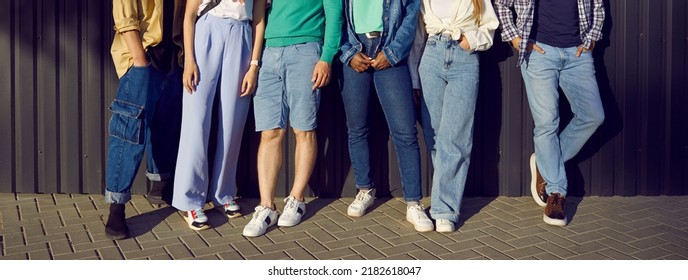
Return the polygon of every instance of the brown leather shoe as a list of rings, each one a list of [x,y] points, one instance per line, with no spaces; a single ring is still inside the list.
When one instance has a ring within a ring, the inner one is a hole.
[[[558,193],[551,193],[547,198],[547,203],[544,211],[543,218],[544,222],[550,225],[559,226],[564,227],[567,223],[567,219],[565,211],[565,197]]]
[[[541,175],[537,167],[535,158],[535,154],[533,153],[530,158],[531,180],[531,193],[536,203],[541,206],[547,206],[547,199],[546,188],[547,184]]]

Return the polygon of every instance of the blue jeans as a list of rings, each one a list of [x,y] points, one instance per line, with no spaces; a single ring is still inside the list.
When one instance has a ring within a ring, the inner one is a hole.
[[[541,54],[535,51],[529,53],[520,67],[526,88],[529,105],[534,121],[534,140],[536,163],[541,174],[547,185],[546,190],[548,194],[559,193],[566,197],[567,181],[564,163],[576,155],[589,138],[604,121],[604,112],[595,75],[592,52],[583,52],[579,58],[575,56],[578,47],[559,48],[540,43],[536,43],[546,52]],[[561,87],[570,104],[574,117],[563,131],[559,133],[559,99],[558,87]]]
[[[430,213],[434,219],[446,219],[454,222],[458,222],[461,204],[470,162],[472,147],[474,116],[478,92],[479,72],[479,61],[478,54],[463,50],[455,40],[451,40],[444,36],[435,35],[428,38],[419,67],[419,71],[423,92],[422,101],[428,110],[422,110],[422,118],[430,120],[431,130],[425,130],[425,137],[432,139],[428,144],[431,151],[434,169],[432,184],[431,206]]]
[[[307,42],[309,43],[298,44],[281,47],[265,47],[262,58],[262,66],[259,72],[258,85],[254,98],[254,112],[256,131],[263,131],[278,128],[287,129],[287,118],[292,128],[304,131],[314,130],[317,126],[317,115],[320,99],[320,89],[313,90],[312,74],[316,64],[320,59],[323,44],[319,42]]]
[[[176,68],[166,78],[156,69],[149,65],[144,67],[133,66],[121,77],[116,95],[109,109],[112,113],[109,125],[109,134],[108,157],[106,168],[106,181],[105,202],[110,203],[123,204],[128,202],[131,198],[131,186],[143,157],[144,150],[147,156],[147,178],[152,181],[160,181],[167,180],[174,167],[178,146],[181,105],[181,70]]]
[[[393,67],[378,71],[372,68],[360,73],[347,65],[343,65],[343,83],[342,96],[347,120],[349,153],[354,172],[357,188],[373,186],[370,163],[368,137],[368,119],[369,103],[371,95],[370,88],[371,82],[374,84],[378,98],[384,113],[396,150],[405,201],[416,201],[422,198],[419,149],[417,137],[416,120],[409,70],[405,60]],[[363,52],[370,57],[374,58],[381,48],[379,38],[369,39],[364,36],[359,36],[359,40],[363,43]]]

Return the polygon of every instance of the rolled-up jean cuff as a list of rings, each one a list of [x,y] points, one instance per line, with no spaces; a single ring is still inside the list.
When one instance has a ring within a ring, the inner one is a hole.
[[[431,210],[430,213],[431,218],[436,220],[439,219],[445,219],[451,221],[455,223],[458,223],[459,219],[459,214],[455,212],[435,213],[434,214]]]
[[[146,177],[151,181],[164,181],[169,179],[171,175],[169,174],[171,173],[159,173],[161,174],[150,173],[146,172]]]
[[[113,192],[106,190],[105,193],[104,198],[106,203],[117,204],[125,204],[131,200],[131,193],[121,193]]]
[[[549,183],[546,187],[546,192],[549,196],[550,195],[553,193],[558,193],[563,196],[566,197],[567,193],[567,189],[559,186],[549,185]]]
[[[356,185],[356,188],[359,189],[371,189],[375,188],[374,184],[370,183],[372,184],[366,185]]]
[[[409,198],[405,197],[404,200],[406,202],[416,202],[421,200],[422,198],[422,196],[417,196],[419,197],[413,197]]]

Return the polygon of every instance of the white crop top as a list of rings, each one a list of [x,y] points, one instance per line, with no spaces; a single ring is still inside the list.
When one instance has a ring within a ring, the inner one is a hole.
[[[208,13],[214,16],[225,18],[229,18],[241,21],[246,20],[252,20],[253,0],[222,0],[219,5],[214,8],[210,11]],[[203,0],[198,9],[199,14],[212,0]]]

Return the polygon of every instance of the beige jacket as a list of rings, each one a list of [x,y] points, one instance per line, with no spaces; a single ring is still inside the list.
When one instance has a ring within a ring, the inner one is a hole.
[[[163,14],[163,0],[113,0],[113,14],[115,35],[112,43],[111,52],[114,64],[119,77],[123,76],[133,64],[133,58],[121,34],[128,31],[139,30],[144,50],[161,42],[162,38]],[[175,5],[174,10],[173,32],[172,33],[174,43],[181,48],[178,57],[181,66],[181,60],[183,45],[182,29],[185,5],[185,0],[174,0]]]

